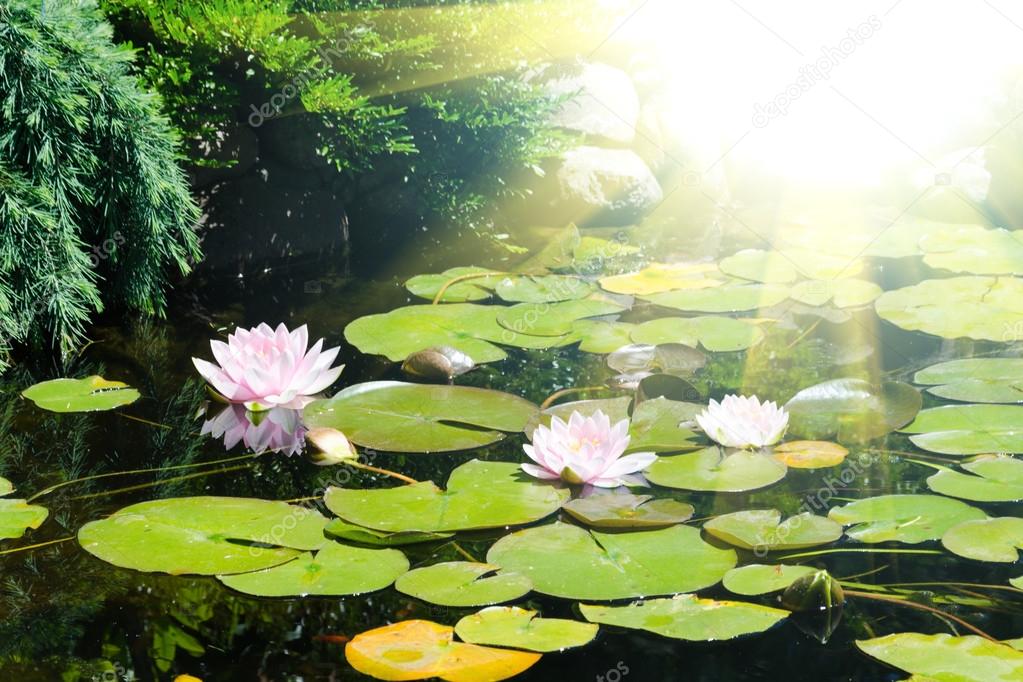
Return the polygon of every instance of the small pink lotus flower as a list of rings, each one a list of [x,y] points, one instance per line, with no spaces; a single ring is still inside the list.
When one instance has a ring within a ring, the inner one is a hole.
[[[707,409],[694,417],[707,436],[716,442],[727,447],[748,449],[764,447],[779,442],[787,429],[789,416],[785,409],[770,401],[760,402],[756,396],[746,397],[735,395],[728,395],[719,403],[712,399]]]
[[[553,417],[550,428],[540,425],[533,434],[531,443],[523,446],[526,453],[536,464],[525,463],[520,466],[528,475],[549,480],[560,479],[572,484],[587,484],[599,487],[611,488],[630,483],[643,483],[640,477],[630,475],[643,470],[656,460],[656,454],[648,452],[635,453],[622,457],[630,441],[628,433],[629,419],[621,420],[612,427],[608,416],[598,410],[588,418],[577,412],[572,413],[567,424],[557,416]]]
[[[303,450],[305,441],[306,429],[302,422],[300,410],[284,408],[276,408],[266,411],[254,413],[248,412],[240,403],[227,406],[212,419],[205,421],[201,430],[201,434],[224,439],[225,448],[229,450],[242,441],[252,452],[262,452],[267,451],[281,453],[291,456]]]
[[[283,323],[274,330],[264,323],[252,329],[238,329],[228,337],[227,343],[216,340],[211,341],[212,352],[219,366],[204,360],[192,358],[195,368],[224,398],[233,403],[243,403],[249,411],[265,410],[274,407],[285,407],[299,409],[312,400],[312,395],[324,390],[336,381],[344,366],[330,367],[338,353],[338,347],[322,351],[323,339],[319,340],[307,353],[308,331],[305,324],[290,333]]]

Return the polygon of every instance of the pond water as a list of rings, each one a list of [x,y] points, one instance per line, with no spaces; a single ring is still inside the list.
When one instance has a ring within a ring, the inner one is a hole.
[[[223,440],[200,434],[205,410],[217,412],[188,358],[209,357],[208,342],[235,326],[282,321],[292,327],[309,322],[312,338],[325,337],[328,346],[341,344],[345,372],[329,393],[367,380],[409,380],[396,364],[346,343],[341,330],[358,317],[427,302],[410,295],[401,284],[410,276],[468,263],[506,270],[508,263],[471,260],[424,237],[416,245],[416,259],[393,259],[366,249],[338,268],[296,267],[241,281],[206,283],[179,297],[170,322],[100,325],[68,376],[102,375],[139,388],[142,398],[115,411],[72,414],[46,413],[18,393],[48,375],[45,368],[19,367],[8,376],[0,400],[0,473],[15,483],[19,495],[49,509],[48,521],[19,540],[5,542],[0,557],[0,668],[5,679],[168,679],[185,672],[205,680],[317,680],[366,679],[345,663],[344,644],[359,633],[402,620],[423,619],[450,625],[479,609],[439,607],[388,588],[361,596],[264,599],[246,596],[209,577],[177,576],[118,568],[84,551],[72,538],[81,526],[139,501],[216,494],[287,501],[315,497],[330,485],[352,488],[390,488],[396,482],[370,471],[314,465],[306,454],[252,454],[242,442],[225,451]],[[688,642],[648,632],[605,626],[588,646],[548,654],[516,679],[897,680],[907,676],[862,653],[854,642],[898,632],[970,634],[961,623],[939,613],[874,598],[883,595],[951,613],[1001,640],[1023,633],[1019,594],[1007,583],[1021,571],[1011,563],[992,563],[955,556],[933,538],[916,544],[861,542],[848,536],[818,546],[761,553],[739,549],[738,564],[785,561],[825,569],[859,596],[849,597],[836,629],[823,644],[821,618],[789,618],[766,631],[723,642]],[[1007,354],[1004,343],[947,339],[882,323],[869,303],[824,320],[824,307],[763,307],[733,314],[763,329],[765,337],[748,350],[708,352],[706,365],[689,373],[686,400],[699,403],[731,393],[755,394],[784,404],[800,390],[836,378],[913,382],[914,372],[942,360]],[[808,510],[821,515],[852,500],[891,494],[932,494],[925,480],[939,463],[954,468],[956,459],[922,449],[883,423],[886,414],[869,412],[876,395],[855,395],[848,429],[837,438],[851,450],[843,463],[817,469],[790,468],[782,480],[747,492],[702,492],[655,485],[648,492],[694,505],[693,527],[732,511],[774,508],[786,516]],[[554,392],[571,387],[599,387],[614,376],[603,354],[582,352],[574,344],[550,350],[508,349],[508,359],[483,365],[454,383],[506,391],[538,404]],[[390,454],[364,449],[363,462],[443,486],[451,470],[473,458],[521,463],[523,436],[518,434],[469,453]],[[460,532],[455,538],[401,546],[412,567],[483,557],[507,529]],[[550,616],[580,620],[578,601],[531,593],[513,602]],[[892,290],[906,283],[908,269],[892,268],[898,261],[880,258],[867,261],[863,275]],[[680,311],[635,300],[619,319],[637,322],[680,316]],[[778,594],[738,597],[715,580],[699,596],[777,606]],[[992,516],[1012,516],[1016,504],[972,502]],[[640,266],[630,258],[602,263],[601,271],[629,272]],[[633,395],[605,388],[558,401]],[[950,402],[925,392],[923,408]],[[814,403],[810,415],[826,412],[825,403]],[[854,438],[864,423],[872,438]],[[19,552],[20,546],[57,543]],[[591,263],[586,282],[598,276]]]

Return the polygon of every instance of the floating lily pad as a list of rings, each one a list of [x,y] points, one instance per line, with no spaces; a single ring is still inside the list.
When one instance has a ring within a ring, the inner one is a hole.
[[[516,275],[503,278],[498,281],[495,288],[497,294],[505,301],[531,303],[550,303],[584,298],[593,292],[594,288],[591,283],[578,277],[563,275],[554,275],[536,276]]]
[[[450,474],[447,490],[443,491],[430,481],[384,489],[350,489],[330,487],[323,498],[330,510],[351,523],[376,530],[390,532],[443,532],[519,525],[536,521],[557,511],[568,498],[570,492],[531,478],[522,473],[517,464],[505,462],[487,462],[472,460],[454,469]]]
[[[598,625],[565,619],[545,618],[538,617],[538,612],[517,607],[492,607],[460,619],[455,626],[455,632],[465,642],[533,651],[544,653],[558,651],[586,645],[597,636]]]
[[[919,413],[923,398],[915,388],[902,382],[885,382],[878,386],[860,379],[846,378],[827,381],[800,391],[784,405],[790,416],[789,434],[810,439],[824,439],[837,438],[840,443],[868,441],[882,436],[909,423]]]
[[[927,479],[928,486],[934,491],[943,495],[984,502],[1006,502],[1023,500],[1023,461],[1009,457],[995,457],[982,458],[959,465],[965,470],[971,473],[966,474],[945,468]]]
[[[946,338],[967,338],[1005,342],[1023,340],[1023,325],[1017,324],[1023,314],[1023,279],[1008,277],[995,278],[991,277],[967,276],[928,280],[915,285],[885,293],[875,301],[875,308],[879,316],[898,326],[911,331],[920,331]]]
[[[605,277],[600,280],[600,286],[607,291],[615,293],[635,295],[646,295],[674,290],[697,289],[719,286],[725,282],[717,266],[713,264],[677,264],[671,265],[654,263],[639,272]]]
[[[726,274],[743,279],[757,282],[770,283],[786,283],[795,281],[799,275],[792,261],[784,254],[774,251],[767,251],[756,249],[747,249],[720,260],[719,269]]]
[[[928,392],[945,399],[976,403],[1023,403],[1023,358],[969,358],[940,363],[917,372],[913,379],[915,383],[929,385]]]
[[[681,344],[695,348],[699,345],[712,352],[721,352],[745,350],[763,340],[764,334],[762,330],[753,324],[739,320],[723,317],[706,316],[690,318],[665,318],[649,321],[636,326],[632,333],[632,339],[635,343],[655,345],[666,344]]]
[[[611,240],[590,236],[582,236],[573,252],[573,265],[582,269],[600,268],[610,261],[639,253],[640,248],[617,240]]]
[[[828,516],[835,521],[849,527],[845,532],[850,538],[867,543],[894,541],[911,544],[940,539],[951,527],[965,521],[987,518],[983,511],[957,500],[936,495],[886,495],[859,500],[830,510]]]
[[[636,325],[629,323],[585,319],[573,321],[571,336],[580,340],[579,349],[586,352],[602,354],[611,352],[631,342],[631,334]]]
[[[86,524],[79,530],[78,539],[83,548],[99,558],[117,566],[147,572],[208,575],[242,573],[277,566],[295,558],[302,552],[317,549],[327,541],[322,532],[328,520],[314,510],[285,503],[257,499],[224,497],[189,497],[149,501],[125,507],[107,518]]]
[[[601,624],[648,631],[670,638],[691,641],[720,641],[765,631],[789,616],[787,611],[751,603],[702,599],[693,594],[680,594],[672,598],[654,599],[620,607],[580,604],[580,611],[587,620]]]
[[[262,597],[337,596],[361,594],[386,588],[409,569],[409,563],[403,553],[394,549],[365,549],[328,541],[316,554],[305,553],[284,564],[244,574],[218,576],[219,580],[229,587],[243,593]]]
[[[574,499],[568,502],[563,508],[568,514],[589,526],[599,528],[656,528],[682,523],[692,517],[694,510],[692,505],[668,498],[656,499],[648,495],[616,494],[604,494]]]
[[[840,309],[856,308],[868,305],[878,298],[884,291],[876,284],[867,280],[855,279],[836,279],[834,280],[811,280],[799,283],[792,287],[789,293],[791,299],[809,306],[819,307],[829,304]]]
[[[12,483],[8,480],[4,478],[0,477],[0,496],[4,496],[12,493],[15,489]]]
[[[450,607],[467,607],[497,604],[517,599],[532,591],[532,582],[525,576],[510,572],[497,572],[499,567],[491,564],[467,562],[445,562],[412,570],[399,578],[395,586],[398,591],[430,603]]]
[[[596,298],[587,298],[554,303],[524,303],[501,309],[497,317],[498,323],[508,329],[520,334],[547,336],[563,336],[571,333],[575,322],[583,318],[603,316],[624,311],[625,307],[611,300]]]
[[[899,633],[868,640],[857,640],[856,645],[867,654],[887,664],[922,678],[954,682],[1015,682],[1023,678],[1023,653],[1005,644],[994,642],[974,635],[957,637],[946,634],[927,635],[916,633]]]
[[[988,229],[978,225],[950,225],[942,229],[928,234],[921,238],[919,245],[924,254],[924,262],[931,267],[945,269],[954,272],[981,275],[1023,275],[1023,231],[996,229]]]
[[[769,284],[727,284],[713,288],[672,291],[641,296],[645,300],[654,304],[689,312],[719,313],[752,311],[773,306],[789,298],[789,289],[785,286]]]
[[[735,551],[715,548],[703,540],[698,529],[681,525],[655,530],[615,533],[599,533],[561,522],[527,529],[504,536],[493,545],[487,555],[487,561],[531,578],[536,592],[569,599],[608,600],[692,591],[714,585],[736,562]]]
[[[730,570],[723,578],[724,587],[735,594],[748,595],[759,595],[779,591],[786,588],[799,578],[817,572],[815,567],[800,565],[774,565],[750,564]]]
[[[330,521],[324,529],[327,534],[341,539],[364,544],[389,547],[421,543],[446,539],[451,537],[454,533],[419,532],[415,531],[401,532],[388,532],[375,530],[349,523],[342,519],[335,518]]]
[[[387,313],[364,316],[353,321],[344,329],[345,338],[363,353],[383,355],[394,362],[400,362],[412,353],[431,347],[450,346],[466,354],[479,364],[506,359],[507,355],[497,344],[524,348],[545,349],[572,342],[571,337],[534,336],[516,333],[497,324],[497,315],[504,307],[459,303],[443,305],[416,305],[399,308]]]
[[[408,280],[405,285],[409,292],[419,297],[432,301],[445,285],[459,278],[476,275],[480,276],[456,282],[447,287],[441,301],[446,303],[484,300],[492,296],[492,290],[503,274],[486,275],[494,271],[485,268],[469,266],[452,268],[442,273],[418,275]]]
[[[741,511],[717,516],[705,523],[703,527],[710,534],[728,543],[741,548],[763,551],[804,548],[833,542],[841,538],[843,530],[841,525],[830,519],[803,512],[781,522],[781,513],[774,509]]]
[[[981,561],[1013,563],[1019,559],[1018,549],[1023,548],[1023,518],[1001,517],[968,521],[955,525],[943,534],[941,539],[943,546],[950,551],[960,556]]]
[[[1023,406],[984,404],[942,406],[921,411],[914,421],[900,430],[913,434],[910,439],[916,446],[929,451],[952,455],[963,455],[993,453],[1023,453]]]
[[[671,400],[661,397],[643,401],[635,407],[629,429],[630,439],[629,450],[638,451],[668,452],[697,447],[698,434],[685,426],[692,423],[696,414],[702,410],[704,406],[693,403]]]
[[[454,641],[454,631],[452,627],[422,620],[409,620],[374,629],[357,635],[346,645],[345,654],[348,663],[359,672],[382,680],[418,680],[436,677],[449,682],[495,682],[513,677],[527,670],[541,658],[542,654],[486,647]]]
[[[645,472],[647,479],[657,485],[688,490],[711,492],[742,492],[768,486],[784,478],[787,471],[786,466],[764,453],[751,451],[727,451],[716,446],[712,446],[693,453],[658,458]]]
[[[100,411],[112,409],[135,402],[140,396],[137,390],[124,383],[116,381],[109,381],[96,375],[80,379],[61,378],[38,383],[24,390],[22,396],[32,401],[40,408],[59,413]]]
[[[443,452],[479,447],[501,440],[507,432],[520,432],[538,410],[537,406],[517,396],[497,391],[464,386],[415,384],[383,381],[363,383],[344,389],[329,400],[316,400],[304,409],[304,422],[309,428],[330,427],[341,431],[353,442],[366,447],[393,452]]]
[[[28,504],[25,500],[17,499],[0,499],[0,540],[21,538],[28,529],[36,529],[44,522],[48,515],[48,510],[44,507]]]
[[[810,469],[833,467],[841,464],[849,453],[847,449],[836,443],[825,441],[790,441],[773,446],[773,457],[791,468]]]
[[[607,363],[610,368],[624,374],[633,374],[641,372],[660,370],[667,374],[679,376],[689,376],[706,365],[709,360],[708,356],[691,346],[677,343],[667,343],[658,345],[630,343],[617,348],[608,355]]]

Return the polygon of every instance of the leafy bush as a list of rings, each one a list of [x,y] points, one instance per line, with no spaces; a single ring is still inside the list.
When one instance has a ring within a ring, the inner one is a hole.
[[[167,119],[159,112],[159,99],[141,89],[129,72],[132,53],[113,44],[111,31],[93,2],[48,3],[42,15],[38,0],[10,0],[0,5],[0,361],[13,342],[44,341],[66,356],[82,340],[86,322],[107,303],[117,303],[136,311],[159,315],[165,309],[164,289],[169,268],[187,273],[189,259],[199,256],[193,227],[199,215],[178,166],[177,139]]]

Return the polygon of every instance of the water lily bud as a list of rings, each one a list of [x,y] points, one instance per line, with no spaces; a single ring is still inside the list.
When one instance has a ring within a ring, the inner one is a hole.
[[[448,380],[466,373],[476,366],[472,358],[463,352],[449,346],[440,346],[426,349],[410,354],[402,364],[402,370],[411,375],[431,380]]]
[[[323,466],[339,464],[346,460],[352,460],[357,458],[357,453],[345,435],[339,430],[327,427],[322,427],[309,430],[306,435],[307,440],[315,445],[321,452],[314,454],[314,463]]]
[[[801,577],[795,581],[786,589],[781,598],[782,606],[794,612],[792,621],[801,631],[825,644],[840,623],[845,597],[840,584],[826,571],[820,570]]]

